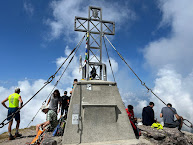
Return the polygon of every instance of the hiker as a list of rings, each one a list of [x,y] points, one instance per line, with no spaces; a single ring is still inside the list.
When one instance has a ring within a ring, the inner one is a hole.
[[[139,130],[135,124],[136,122],[137,124],[137,118],[134,117],[133,105],[132,107],[132,105],[128,105],[128,108],[127,106],[126,111],[130,121],[132,127],[136,137],[138,139],[140,134]]]
[[[160,114],[160,118],[164,117],[163,118],[164,123],[164,127],[173,128],[178,127],[178,130],[181,130],[183,122],[183,118],[177,114],[176,109],[172,107],[172,105],[173,104],[169,103],[168,102],[167,107],[163,107]],[[177,119],[177,120],[174,121],[174,115]]]
[[[64,96],[61,97],[60,106],[59,110],[60,108],[61,110],[61,117],[64,113],[64,109],[65,110],[65,114],[66,116],[68,111],[68,107],[69,103],[68,105],[69,101],[69,97],[67,95],[67,91],[64,91]]]
[[[93,79],[91,80],[95,79],[95,78],[97,75],[95,67],[93,65],[93,67],[90,73],[90,79]]]
[[[78,81],[77,79],[74,79],[73,86],[72,87],[72,91],[70,91],[70,94],[72,94],[74,87],[75,83],[76,85]]]
[[[133,106],[132,105],[128,105],[128,108],[127,106],[126,111],[131,122],[132,121],[134,123],[138,122],[137,121],[137,117],[136,119],[134,116]]]
[[[56,114],[58,114],[56,113],[60,111],[58,109],[58,105],[60,102],[60,94],[59,90],[56,89],[52,95],[49,99],[47,105],[49,104],[49,109],[53,110],[53,112],[54,110]]]
[[[46,129],[46,131],[51,132],[52,132],[57,125],[58,123],[57,119],[57,115],[55,111],[48,108],[50,107],[47,105],[43,105],[41,108],[42,112],[46,114],[46,122],[44,122],[40,124],[36,125],[36,131],[37,135],[40,127],[43,129]]]
[[[153,111],[154,104],[155,103],[151,102],[150,101],[149,106],[143,108],[142,115],[142,121],[143,125],[150,126],[155,122],[156,122],[154,119],[154,109]]]
[[[23,134],[19,134],[18,129],[19,129],[20,121],[20,112],[19,110],[16,114],[15,112],[20,108],[21,108],[23,104],[23,102],[21,96],[19,95],[20,91],[20,88],[16,87],[18,88],[15,88],[15,93],[12,94],[4,100],[2,101],[2,105],[6,108],[8,109],[8,116],[7,114],[8,118],[7,119],[9,122],[8,128],[9,140],[11,140],[15,139],[16,136],[17,137],[21,137],[22,135]],[[16,123],[17,121],[16,126],[16,128],[15,137],[14,136],[12,136],[11,131],[12,124],[13,122],[13,118],[15,118]],[[9,101],[9,107],[6,106],[5,102],[6,102]],[[14,115],[14,117],[9,115],[13,114],[11,113],[15,113],[15,117]],[[20,103],[20,107],[19,106],[19,101]]]
[[[77,84],[78,80],[76,79],[74,79],[74,84]]]

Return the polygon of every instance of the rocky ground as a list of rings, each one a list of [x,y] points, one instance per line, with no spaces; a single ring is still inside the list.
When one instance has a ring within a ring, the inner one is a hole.
[[[178,129],[174,128],[165,128],[162,130],[157,130],[156,128],[152,128],[149,126],[139,125],[138,127],[141,131],[141,135],[139,139],[138,140],[128,141],[118,141],[106,142],[105,144],[112,145],[129,145],[133,144],[138,145],[151,145],[149,144],[156,145],[192,145],[193,143],[193,134],[188,132],[182,131],[181,133]],[[24,134],[22,138],[17,138],[14,140],[10,141],[9,142],[7,133],[1,134],[0,137],[0,144],[3,145],[26,145],[26,143],[30,143],[34,138],[36,133],[35,131],[35,127],[31,127],[26,129],[22,129],[21,128],[20,133]],[[44,145],[61,145],[62,137],[52,137],[52,134],[50,133],[46,133],[44,137],[44,141],[41,143]],[[92,143],[92,145],[99,145],[104,145],[104,142],[102,143]],[[84,145],[91,145],[87,143],[87,144]]]
[[[35,131],[35,127],[33,126],[27,129],[20,129],[19,131],[23,136],[21,138],[17,138],[14,140],[8,140],[8,134],[7,132],[0,135],[0,145],[22,145],[26,143],[27,142],[31,142],[33,139],[36,133]],[[15,131],[14,129],[12,132],[13,136],[15,132]]]
[[[193,134],[188,132],[182,131],[182,132],[180,131],[176,128],[165,128],[164,126],[163,130],[157,130],[156,128],[152,128],[149,126],[148,126],[141,125],[137,127],[141,130],[141,132],[142,136],[139,138],[145,138],[145,139],[150,141],[152,144],[159,145],[192,145],[193,143]]]
[[[14,140],[8,140],[8,134],[7,132],[0,135],[0,145],[26,145],[32,142],[32,141],[35,137],[36,133],[35,128],[35,126],[31,126],[33,127],[22,129],[19,130],[19,131],[23,136],[21,138],[17,138]],[[61,144],[62,138],[63,137],[52,137],[52,133],[46,133],[44,137],[44,142],[43,140],[42,144],[47,145],[47,144],[52,145],[52,144],[55,145]],[[15,130],[11,131],[13,132],[12,134],[16,133],[15,132]]]

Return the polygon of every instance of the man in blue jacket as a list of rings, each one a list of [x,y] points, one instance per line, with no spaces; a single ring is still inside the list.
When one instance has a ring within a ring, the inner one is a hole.
[[[154,118],[154,109],[153,111],[154,104],[155,103],[151,102],[150,101],[149,106],[143,108],[142,115],[142,121],[143,125],[151,126],[155,121]]]

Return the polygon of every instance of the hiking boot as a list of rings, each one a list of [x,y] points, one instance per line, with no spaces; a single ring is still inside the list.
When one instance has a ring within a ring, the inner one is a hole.
[[[15,137],[21,137],[22,135],[23,134],[15,133]]]
[[[14,136],[10,135],[9,138],[9,140],[14,140],[15,139]]]

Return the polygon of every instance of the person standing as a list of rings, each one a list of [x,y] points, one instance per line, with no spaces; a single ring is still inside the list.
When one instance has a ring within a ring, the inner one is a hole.
[[[153,111],[154,104],[155,103],[151,102],[150,101],[149,106],[143,108],[142,115],[142,121],[143,125],[150,126],[155,122],[156,122],[154,119],[154,109]]]
[[[60,104],[60,93],[58,89],[56,89],[53,93],[51,97],[49,99],[47,105],[49,104],[49,109],[52,110],[57,114],[57,112],[59,112],[58,108],[58,104]]]
[[[163,107],[160,114],[160,118],[164,117],[163,118],[164,123],[164,127],[173,128],[178,127],[178,130],[181,130],[183,122],[183,120],[182,122],[183,118],[177,114],[176,109],[171,106],[173,105],[169,103],[168,102],[167,107]],[[177,119],[177,120],[174,121],[174,115]]]
[[[60,100],[61,104],[60,102],[61,113],[61,117],[64,113],[65,110],[65,115],[67,115],[68,109],[69,103],[68,105],[69,101],[69,97],[67,95],[67,91],[64,91],[64,96],[61,97],[61,102]]]
[[[19,131],[20,119],[20,111],[19,111],[16,113],[17,110],[22,107],[23,103],[21,96],[19,95],[20,91],[20,88],[16,87],[18,88],[15,88],[15,93],[11,94],[11,95],[1,102],[4,107],[8,109],[8,116],[7,114],[8,118],[7,119],[9,122],[8,128],[9,140],[11,140],[15,139],[16,136],[17,137],[21,137],[22,135],[23,134],[19,134],[18,129]],[[16,123],[17,121],[16,126],[16,128],[15,137],[14,136],[12,136],[11,131],[12,124],[13,122],[13,118],[15,118]],[[4,103],[8,101],[9,101],[9,107],[6,107],[8,106]],[[15,116],[14,117],[10,114],[15,113]],[[20,108],[19,105],[19,101],[20,103]]]

